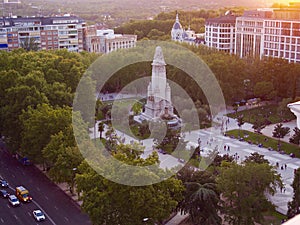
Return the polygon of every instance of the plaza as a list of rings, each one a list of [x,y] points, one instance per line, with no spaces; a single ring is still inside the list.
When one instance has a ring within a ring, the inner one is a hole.
[[[283,214],[287,213],[287,203],[292,200],[293,192],[292,184],[294,176],[294,169],[300,168],[300,159],[296,158],[292,158],[288,155],[282,154],[276,151],[271,151],[266,148],[255,145],[225,136],[221,132],[221,126],[217,126],[210,128],[197,130],[185,133],[185,141],[189,141],[190,144],[195,146],[198,145],[198,140],[200,137],[201,143],[201,149],[218,149],[219,155],[228,154],[235,157],[237,163],[241,163],[244,159],[252,153],[256,152],[264,156],[264,158],[268,160],[270,164],[274,166],[278,165],[277,170],[280,175],[285,186],[281,191],[279,188],[274,196],[268,196],[275,205],[277,211]],[[120,131],[116,130],[117,135],[125,139],[125,143],[129,144],[135,141],[139,142],[146,147],[141,157],[145,158],[156,150],[152,147],[154,146],[153,139],[138,140]],[[171,168],[185,164],[171,155],[158,152],[161,169]],[[237,122],[231,118],[223,117],[223,119],[229,119],[228,130],[238,129]],[[94,130],[97,130],[98,124],[95,123],[96,129],[91,129],[90,138],[99,138],[99,131],[94,134]],[[241,129],[253,131],[252,124],[245,123]],[[267,136],[272,136],[271,129],[267,127],[261,131]],[[296,121],[292,121],[287,124],[292,128],[296,126]],[[226,151],[223,145],[227,146]],[[229,145],[230,151],[227,150]],[[284,169],[280,169],[282,165]],[[216,122],[220,120],[216,120]]]

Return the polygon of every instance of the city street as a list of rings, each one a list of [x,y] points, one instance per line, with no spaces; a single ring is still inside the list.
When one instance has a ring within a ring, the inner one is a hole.
[[[25,186],[28,190],[34,201],[30,203],[22,203],[18,206],[13,208],[9,203],[7,199],[0,198],[0,224],[9,225],[26,225],[39,224],[33,219],[32,211],[36,209],[41,209],[46,215],[46,221],[42,222],[42,224],[63,225],[86,225],[91,224],[87,215],[83,214],[77,204],[58,187],[52,182],[39,170],[34,166],[23,166],[14,158],[4,150],[0,150],[0,176],[9,182],[9,189],[6,190],[11,194],[15,194],[15,187],[21,185]],[[4,147],[3,143],[0,143],[0,147]]]

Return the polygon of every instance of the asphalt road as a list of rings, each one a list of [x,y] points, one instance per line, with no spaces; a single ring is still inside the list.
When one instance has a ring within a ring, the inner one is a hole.
[[[15,187],[21,185],[25,186],[29,191],[33,199],[32,203],[21,203],[20,206],[12,207],[9,203],[7,199],[0,198],[0,224],[9,225],[30,225],[39,224],[33,219],[32,210],[40,208],[46,215],[46,221],[41,223],[45,225],[90,225],[91,223],[87,215],[81,212],[80,208],[76,203],[34,166],[23,166],[5,150],[0,150],[0,176],[4,179],[8,181],[10,187],[6,189],[10,194],[14,194]],[[4,147],[3,143],[0,142],[0,147]]]

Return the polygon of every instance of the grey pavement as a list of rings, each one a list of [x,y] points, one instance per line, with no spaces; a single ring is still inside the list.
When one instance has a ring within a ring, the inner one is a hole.
[[[269,160],[270,164],[275,166],[277,162],[279,166],[277,169],[278,173],[281,175],[285,188],[281,190],[277,190],[276,195],[267,197],[276,205],[276,210],[285,215],[287,211],[287,203],[292,200],[293,192],[292,184],[294,175],[294,169],[300,168],[300,159],[296,158],[291,158],[290,156],[281,154],[276,151],[271,151],[265,148],[254,145],[222,135],[226,128],[225,125],[223,131],[221,129],[222,119],[227,121],[227,117],[220,115],[214,119],[214,127],[207,129],[203,129],[185,133],[185,140],[189,142],[189,146],[198,146],[198,140],[200,137],[201,143],[201,149],[205,151],[201,154],[208,154],[206,151],[217,149],[220,155],[227,154],[234,156],[239,164],[249,155],[254,152],[264,155],[267,160]],[[160,165],[161,168],[171,168],[183,164],[178,161],[178,159],[170,155],[158,153],[161,164]],[[145,158],[154,151],[152,139],[140,141],[145,147],[144,153],[141,157]],[[125,139],[125,143],[129,143],[132,141],[138,141],[138,140],[130,136],[119,131],[117,131],[117,135]],[[237,122],[233,119],[229,117],[229,122],[227,125],[227,130],[238,129]],[[177,215],[175,219],[169,221],[168,225],[179,224],[178,221],[182,221],[186,215]],[[263,135],[271,136],[272,126],[269,126],[262,130]],[[246,123],[241,128],[245,130],[253,131],[252,124]],[[292,128],[296,124],[296,120],[291,122],[284,124]],[[281,166],[287,164],[287,169],[281,170]],[[224,145],[229,146],[230,147],[230,151],[224,149]],[[91,138],[94,138],[93,129],[91,131]],[[97,132],[95,137],[99,137],[99,132]]]

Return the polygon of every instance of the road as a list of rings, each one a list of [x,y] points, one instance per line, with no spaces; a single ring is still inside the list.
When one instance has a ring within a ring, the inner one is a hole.
[[[23,166],[5,150],[0,150],[0,176],[9,182],[9,189],[7,189],[10,194],[13,194],[16,186],[23,185],[28,189],[34,201],[30,203],[21,203],[21,205],[17,207],[12,207],[9,203],[7,199],[0,199],[0,224],[9,225],[29,225],[38,224],[34,219],[32,215],[32,210],[40,208],[46,215],[46,220],[41,224],[48,225],[90,225],[91,223],[87,215],[82,213],[78,205],[40,171],[35,166]],[[4,144],[0,142],[0,146],[3,148]]]

